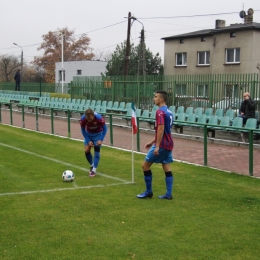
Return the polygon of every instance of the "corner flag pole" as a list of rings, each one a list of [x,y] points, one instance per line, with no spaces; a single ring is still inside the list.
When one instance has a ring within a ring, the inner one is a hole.
[[[134,135],[133,126],[132,128],[132,183],[134,183],[134,150],[133,152],[134,148]]]
[[[135,105],[134,107],[134,102],[132,102],[132,116],[131,120],[132,130],[132,183],[134,183],[134,136],[138,131],[136,116]]]

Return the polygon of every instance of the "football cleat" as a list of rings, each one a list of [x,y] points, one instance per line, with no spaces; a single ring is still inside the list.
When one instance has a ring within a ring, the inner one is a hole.
[[[93,169],[93,166],[91,166],[89,171],[89,175],[92,171]]]
[[[93,171],[92,170],[89,174],[89,177],[95,177],[96,173]]]
[[[152,198],[153,197],[153,193],[152,192],[148,192],[146,191],[141,194],[139,194],[138,193],[137,198]]]
[[[172,200],[172,195],[170,195],[164,194],[166,195],[158,196],[159,199],[163,199]]]

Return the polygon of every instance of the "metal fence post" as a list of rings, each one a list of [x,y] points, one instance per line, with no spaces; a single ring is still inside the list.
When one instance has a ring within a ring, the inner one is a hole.
[[[112,119],[112,114],[109,114],[109,118],[110,130],[110,145],[113,146],[113,125],[112,122],[113,124]]]
[[[36,131],[39,131],[38,118],[38,106],[36,106]]]
[[[2,103],[0,101],[0,123],[2,123],[2,114],[1,107]]]
[[[67,111],[68,121],[68,138],[72,137],[71,136],[71,132],[70,123],[70,118],[71,114],[70,110]]]
[[[135,118],[137,119],[137,129],[138,127],[137,136],[137,151],[140,152],[140,134],[139,121],[139,117]]]
[[[253,176],[253,130],[249,130],[249,175],[252,176]]]
[[[51,131],[53,135],[54,133],[54,119],[53,112],[53,108],[51,108]]]
[[[24,105],[22,105],[22,127],[25,128],[25,120],[24,109]]]
[[[10,124],[13,125],[13,121],[12,110],[12,103],[9,103],[10,107],[9,106],[10,110]]]
[[[208,153],[207,152],[207,126],[205,123],[204,128],[204,166],[207,166],[207,160],[208,162],[207,157]]]

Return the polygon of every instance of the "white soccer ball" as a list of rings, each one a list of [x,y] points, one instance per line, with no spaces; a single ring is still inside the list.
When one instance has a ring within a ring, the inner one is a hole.
[[[70,170],[65,170],[62,175],[62,177],[63,181],[68,182],[73,181],[75,176],[73,172]]]

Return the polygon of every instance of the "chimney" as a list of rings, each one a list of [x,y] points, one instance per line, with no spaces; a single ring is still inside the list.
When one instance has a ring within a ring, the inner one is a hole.
[[[245,15],[244,20],[244,24],[252,23],[253,22],[253,18],[254,10],[251,8],[249,8],[247,13],[249,14]]]
[[[227,21],[223,20],[219,20],[219,19],[215,21],[215,29],[224,28],[225,26],[225,22]]]

